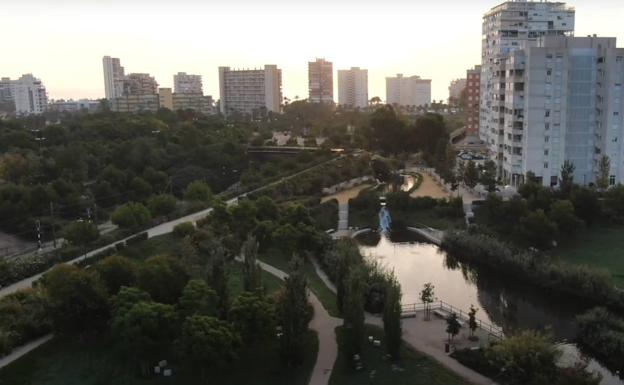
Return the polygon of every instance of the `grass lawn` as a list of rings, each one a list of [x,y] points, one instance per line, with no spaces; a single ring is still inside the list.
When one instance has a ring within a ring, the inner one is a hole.
[[[365,340],[361,357],[364,369],[357,371],[351,368],[349,360],[342,346],[345,339],[342,327],[338,327],[336,331],[339,344],[339,353],[329,383],[331,385],[357,385],[364,384],[387,385],[465,385],[470,384],[441,365],[431,358],[416,351],[404,345],[401,351],[401,359],[395,364],[404,371],[393,371],[392,366],[394,362],[384,359],[385,351],[383,344],[383,330],[377,327],[367,325],[365,334],[374,336],[382,341],[382,347],[374,347]],[[374,370],[374,376],[371,375]]]
[[[209,369],[207,375],[208,381],[202,380],[197,372],[181,366],[163,354],[163,359],[168,359],[173,369],[173,376],[168,378],[162,377],[141,377],[137,375],[138,367],[132,360],[118,355],[113,343],[106,335],[100,335],[88,340],[79,341],[75,338],[57,337],[8,366],[0,370],[0,385],[145,385],[149,384],[194,385],[212,384],[217,385],[307,385],[318,351],[318,338],[312,330],[306,337],[306,353],[303,364],[296,368],[283,368],[278,355],[276,343],[271,343],[249,349],[241,353],[238,360],[228,366]]]
[[[618,285],[624,287],[624,226],[607,226],[598,224],[592,227],[585,228],[571,240],[560,245],[559,247],[552,251],[553,255],[559,256],[561,260],[570,263],[588,265],[594,267],[604,268],[609,271]]]
[[[434,211],[434,209],[423,209],[421,210],[413,210],[410,212],[391,210],[390,214],[393,220],[402,220],[409,226],[416,227],[420,224],[440,230],[457,229],[465,229],[465,220],[463,217],[459,218],[454,218],[441,216]]]
[[[336,296],[324,283],[316,273],[313,265],[309,261],[305,260],[304,267],[304,272],[307,278],[309,287],[316,295],[330,315],[338,317],[340,316],[336,302]],[[274,249],[271,249],[258,255],[260,260],[277,268],[287,273],[289,270],[289,259],[279,251]]]

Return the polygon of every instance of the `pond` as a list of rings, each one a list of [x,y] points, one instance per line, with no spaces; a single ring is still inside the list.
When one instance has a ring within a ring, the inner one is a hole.
[[[477,317],[502,328],[507,333],[520,329],[536,329],[548,331],[561,345],[568,361],[579,355],[577,347],[567,342],[574,339],[576,333],[574,317],[586,309],[573,302],[538,291],[528,286],[502,278],[491,272],[474,270],[448,256],[436,246],[426,242],[416,234],[409,233],[381,235],[375,231],[357,237],[363,255],[376,259],[385,267],[394,271],[402,287],[404,304],[420,302],[419,294],[425,283],[430,282],[435,286],[435,297],[463,310],[468,310],[472,303],[478,310]],[[590,368],[603,374],[603,385],[620,385],[624,382],[594,361],[590,359]]]

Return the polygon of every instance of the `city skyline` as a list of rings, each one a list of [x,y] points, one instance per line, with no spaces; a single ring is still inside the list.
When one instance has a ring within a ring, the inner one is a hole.
[[[432,99],[447,99],[449,81],[465,76],[465,70],[481,62],[481,16],[499,2],[480,0],[472,2],[446,1],[421,6],[393,0],[382,7],[368,2],[357,4],[348,0],[335,5],[302,1],[293,5],[275,1],[261,6],[239,1],[233,3],[204,5],[191,1],[184,1],[173,4],[158,3],[154,6],[136,0],[126,7],[114,0],[105,7],[90,2],[82,3],[66,0],[52,8],[40,1],[23,1],[18,4],[1,4],[0,10],[11,15],[0,27],[0,32],[6,36],[18,30],[22,32],[19,39],[7,40],[0,61],[3,76],[17,78],[25,73],[32,73],[44,81],[51,99],[104,98],[101,58],[105,55],[121,58],[127,72],[150,73],[162,87],[173,87],[172,75],[181,72],[203,75],[204,94],[219,98],[218,67],[245,68],[261,68],[266,64],[276,64],[283,72],[283,95],[291,99],[307,99],[307,63],[321,56],[333,62],[335,80],[339,68],[361,67],[369,70],[369,97],[385,95],[385,78],[398,73],[417,75],[432,80]],[[580,0],[567,3],[577,9],[576,36],[592,34],[624,40],[624,31],[618,28],[618,16],[624,12],[624,4],[611,0],[596,1]],[[339,36],[346,30],[360,32],[360,36],[346,41]],[[327,28],[309,28],[321,16]],[[232,32],[232,22],[243,23],[245,28]],[[337,95],[337,81],[334,82],[334,95]],[[245,31],[256,31],[252,36]]]

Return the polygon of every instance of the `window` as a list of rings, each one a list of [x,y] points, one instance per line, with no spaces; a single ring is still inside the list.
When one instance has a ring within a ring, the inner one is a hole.
[[[543,164],[545,169],[548,169],[549,165],[549,163],[548,162],[544,162],[544,164]]]
[[[544,140],[547,144],[549,141],[549,136],[545,136],[544,139]]]
[[[609,180],[609,185],[611,186],[615,185],[615,175],[610,175]]]
[[[549,117],[550,115],[550,110],[545,110],[545,117]]]
[[[544,155],[547,156],[549,155],[549,149],[545,149],[544,151]]]
[[[550,123],[545,123],[545,130],[549,130],[550,128]]]

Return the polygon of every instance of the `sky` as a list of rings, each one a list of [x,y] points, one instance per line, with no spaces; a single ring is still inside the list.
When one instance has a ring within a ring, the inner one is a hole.
[[[307,99],[307,62],[321,56],[334,63],[334,72],[356,66],[369,70],[369,97],[378,96],[385,100],[385,77],[400,73],[432,79],[432,95],[435,100],[448,98],[448,84],[452,79],[464,77],[466,69],[480,63],[482,14],[500,2],[488,0],[234,0],[0,0],[1,23],[0,76],[16,78],[25,73],[32,73],[43,80],[50,98],[100,98],[104,96],[102,55],[119,57],[127,73],[146,72],[155,77],[161,87],[172,87],[173,75],[179,71],[203,75],[204,92],[218,99],[218,67],[259,68],[266,64],[277,64],[282,70],[284,97]],[[567,2],[576,9],[576,36],[594,34],[618,38],[620,47],[624,47],[624,30],[621,26],[624,9],[624,0],[577,0]]]

